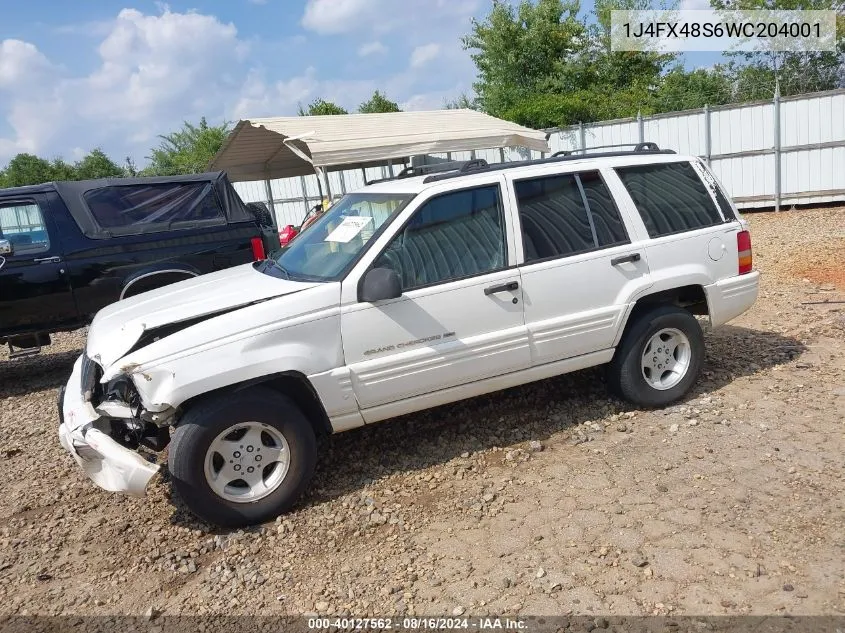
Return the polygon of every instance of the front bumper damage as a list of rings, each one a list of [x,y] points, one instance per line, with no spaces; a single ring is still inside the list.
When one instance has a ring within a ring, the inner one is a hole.
[[[120,444],[95,425],[103,418],[84,397],[82,376],[83,356],[76,361],[60,402],[61,412],[61,422],[59,426],[59,438],[62,445],[72,456],[92,481],[105,490],[124,493],[134,496],[144,496],[149,483],[159,472],[159,466],[144,459],[142,455]]]

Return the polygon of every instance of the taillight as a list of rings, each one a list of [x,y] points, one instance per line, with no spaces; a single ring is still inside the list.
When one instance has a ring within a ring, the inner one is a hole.
[[[279,233],[279,239],[281,246],[286,246],[297,234],[297,232],[293,225],[285,225]]]
[[[251,244],[253,257],[255,261],[260,261],[265,259],[266,257],[265,251],[262,239],[259,237],[255,237],[251,239]]]
[[[751,272],[753,267],[753,261],[750,231],[740,231],[737,235],[738,265],[738,274],[742,275]]]

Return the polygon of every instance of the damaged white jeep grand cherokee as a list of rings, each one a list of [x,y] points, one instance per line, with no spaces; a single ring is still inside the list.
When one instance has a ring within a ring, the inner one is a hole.
[[[447,165],[448,170],[375,183],[345,197],[275,258],[207,275],[124,300],[102,310],[91,325],[86,347],[60,397],[60,442],[99,487],[141,496],[159,468],[139,453],[169,449],[169,468],[175,488],[192,512],[212,524],[236,526],[266,521],[289,509],[306,489],[315,467],[318,434],[343,431],[415,411],[592,366],[608,363],[608,385],[620,396],[641,406],[661,406],[681,398],[696,380],[705,356],[703,334],[695,315],[706,315],[715,327],[746,311],[757,298],[759,273],[752,270],[750,234],[714,177],[698,158],[679,156],[648,144],[636,150],[488,166],[482,161]]]

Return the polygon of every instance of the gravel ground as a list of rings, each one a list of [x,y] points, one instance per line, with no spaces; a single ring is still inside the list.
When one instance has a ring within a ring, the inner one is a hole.
[[[102,492],[88,481],[57,442],[55,397],[83,343],[83,333],[62,334],[42,356],[10,362],[0,356],[0,464],[6,474],[0,504],[0,614],[317,613],[364,615],[523,614],[845,614],[845,480],[845,302],[845,247],[845,208],[748,216],[754,235],[755,263],[764,273],[761,296],[754,309],[731,324],[707,333],[708,353],[704,376],[686,401],[667,410],[641,411],[608,397],[599,370],[579,372],[332,437],[324,445],[313,490],[296,511],[273,523],[253,530],[225,533],[196,522],[159,480],[143,501]]]

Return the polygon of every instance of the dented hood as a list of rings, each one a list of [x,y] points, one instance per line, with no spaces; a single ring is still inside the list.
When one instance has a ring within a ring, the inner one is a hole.
[[[300,282],[284,280],[264,274],[254,269],[253,264],[247,264],[172,284],[113,304],[99,311],[90,327],[86,347],[87,355],[96,360],[104,367],[108,367],[125,355],[135,344],[145,331],[162,326],[216,314],[310,288],[319,284],[311,282]]]

